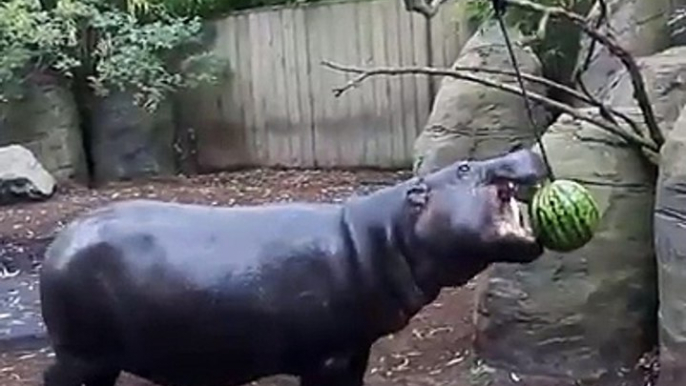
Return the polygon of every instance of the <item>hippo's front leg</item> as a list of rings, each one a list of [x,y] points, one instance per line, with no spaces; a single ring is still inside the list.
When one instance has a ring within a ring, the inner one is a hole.
[[[324,359],[307,373],[300,376],[300,386],[364,386],[364,377],[368,364],[371,345],[367,345],[357,350],[352,350],[346,353],[328,357]]]

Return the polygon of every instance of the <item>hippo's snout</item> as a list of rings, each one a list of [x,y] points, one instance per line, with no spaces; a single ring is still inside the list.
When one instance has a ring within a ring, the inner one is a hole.
[[[548,170],[541,156],[529,149],[521,149],[510,153],[501,157],[494,158],[487,161],[485,167],[487,183],[494,183],[500,181],[510,181],[522,185],[533,185],[540,182],[548,176]]]

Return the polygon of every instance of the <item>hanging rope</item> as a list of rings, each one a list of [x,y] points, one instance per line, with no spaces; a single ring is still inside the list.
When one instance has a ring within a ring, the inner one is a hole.
[[[551,181],[555,180],[547,155],[546,151],[542,142],[541,136],[534,118],[527,91],[526,91],[515,54],[504,21],[504,16],[506,9],[506,0],[492,0],[495,15],[497,19],[505,41],[506,45],[515,73],[517,80],[522,91],[522,96],[529,120],[534,131],[534,135],[539,146],[544,163],[548,171],[548,174]]]

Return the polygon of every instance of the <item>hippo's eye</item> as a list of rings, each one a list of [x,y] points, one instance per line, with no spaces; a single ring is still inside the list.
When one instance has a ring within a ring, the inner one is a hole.
[[[466,173],[470,171],[470,167],[469,164],[465,163],[458,165],[458,172],[462,174],[462,173]]]

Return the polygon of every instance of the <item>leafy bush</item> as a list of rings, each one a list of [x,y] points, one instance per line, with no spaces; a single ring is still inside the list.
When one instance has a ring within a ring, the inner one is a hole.
[[[11,0],[0,4],[0,100],[5,100],[10,96],[19,95],[21,85],[26,76],[35,70],[43,70],[51,68],[68,78],[72,77],[72,70],[80,65],[80,61],[73,54],[79,44],[76,26],[73,21],[65,18],[55,17],[49,13],[41,10],[37,2],[26,0]]]
[[[133,15],[111,10],[95,14],[89,25],[99,34],[92,56],[96,64],[95,73],[91,78],[92,84],[98,94],[103,95],[113,88],[123,90],[133,87],[138,91],[136,95],[137,102],[143,106],[154,109],[167,93],[183,87],[193,87],[202,82],[213,82],[219,77],[218,66],[205,67],[206,72],[193,72],[194,67],[188,67],[191,71],[170,72],[169,65],[172,55],[178,48],[201,42],[202,25],[198,18],[189,19],[168,17],[140,26]],[[202,53],[189,56],[186,61],[215,61],[219,65],[223,64],[210,53]]]
[[[195,65],[181,65],[177,71],[172,70],[171,58],[181,49],[200,42],[202,34],[202,24],[198,18],[186,18],[172,17],[163,12],[157,13],[154,21],[143,23],[133,15],[97,0],[62,0],[50,11],[42,10],[36,0],[10,0],[0,5],[0,91],[12,90],[21,85],[25,75],[31,72],[51,70],[70,80],[76,71],[87,74],[90,85],[101,97],[114,89],[133,91],[138,104],[153,111],[169,92],[185,87],[193,87],[201,83],[217,81],[225,64],[211,53],[203,52],[188,56],[185,61]]]
[[[198,16],[204,18],[211,18],[221,16],[229,13],[233,11],[257,7],[265,5],[275,5],[289,2],[289,0],[235,0],[231,1],[211,0],[151,0],[157,6],[162,8],[171,14],[177,16]]]

